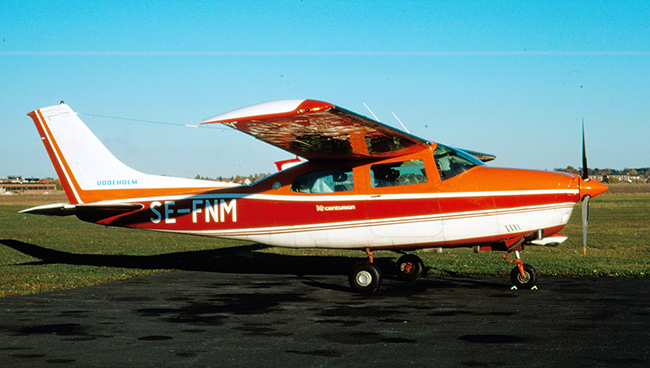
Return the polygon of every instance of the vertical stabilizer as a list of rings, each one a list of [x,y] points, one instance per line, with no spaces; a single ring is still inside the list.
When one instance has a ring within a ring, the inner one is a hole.
[[[87,127],[70,107],[64,104],[34,110],[28,114],[33,120],[70,202],[74,204],[139,197],[191,192],[197,190],[230,186],[226,183],[160,176],[145,174],[130,168],[116,158]]]

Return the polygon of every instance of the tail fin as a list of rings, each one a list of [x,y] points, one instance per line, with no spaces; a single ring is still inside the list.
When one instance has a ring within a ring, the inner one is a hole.
[[[117,159],[86,126],[69,106],[62,104],[36,110],[28,114],[34,121],[43,142],[71,204],[80,204],[100,201],[183,193],[204,189],[214,189],[231,185],[226,183],[151,175],[142,173],[130,168]]]

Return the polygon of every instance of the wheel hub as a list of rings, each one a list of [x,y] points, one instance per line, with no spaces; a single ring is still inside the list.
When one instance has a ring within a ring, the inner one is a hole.
[[[411,273],[414,267],[413,263],[411,262],[406,262],[401,265],[401,271],[408,274],[409,273]]]
[[[519,274],[517,277],[518,281],[524,284],[530,281],[530,275],[528,272],[524,272],[524,274]]]
[[[372,275],[367,271],[360,271],[356,276],[356,280],[359,286],[366,287],[372,283]]]

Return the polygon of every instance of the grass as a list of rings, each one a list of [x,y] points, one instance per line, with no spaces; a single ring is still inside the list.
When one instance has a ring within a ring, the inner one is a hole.
[[[64,196],[1,196],[0,201],[0,296],[34,293],[80,287],[182,269],[213,272],[270,273],[330,273],[344,275],[349,264],[364,258],[364,252],[329,250],[268,248],[244,242],[186,236],[108,227],[85,223],[73,217],[54,217],[18,214],[19,210],[42,203],[65,202]],[[589,245],[586,257],[582,253],[582,231],[580,221],[580,204],[577,205],[569,223],[562,232],[570,238],[558,247],[532,246],[521,252],[524,262],[534,265],[540,276],[598,276],[647,277],[650,273],[650,194],[649,185],[611,185],[611,191],[590,201]],[[436,253],[420,251],[416,252],[423,260],[429,274],[476,275],[507,275],[514,265],[501,259],[502,252],[487,252],[475,254],[470,249],[454,249]],[[386,251],[374,252],[376,259],[385,261],[396,258],[396,254]]]

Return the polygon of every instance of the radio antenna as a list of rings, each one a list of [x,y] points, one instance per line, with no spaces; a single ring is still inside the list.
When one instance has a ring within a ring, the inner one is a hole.
[[[363,103],[364,105],[372,115],[377,122],[381,122],[380,121],[370,108],[368,106],[365,102]]]
[[[393,111],[392,113],[393,115],[401,125],[404,129],[406,132],[410,134],[410,132],[402,122]]]

